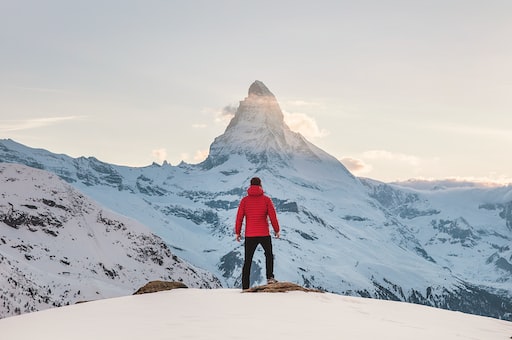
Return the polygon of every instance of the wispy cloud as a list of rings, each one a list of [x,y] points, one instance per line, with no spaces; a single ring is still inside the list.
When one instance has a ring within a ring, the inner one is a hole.
[[[363,160],[354,158],[347,157],[340,160],[345,167],[350,171],[357,176],[359,176],[371,172],[373,168],[370,164],[365,163]]]
[[[209,154],[209,149],[204,149],[206,150],[196,150],[196,151],[193,156],[190,153],[186,152],[180,154],[180,157],[182,161],[189,163],[199,163],[203,161],[207,158]]]
[[[234,116],[237,110],[237,107],[231,105],[227,105],[221,109],[205,108],[201,111],[205,114],[209,116],[209,120],[213,116],[214,123],[218,124],[227,125]],[[194,124],[193,128],[201,128],[209,126],[209,124],[197,123],[199,124]]]
[[[209,154],[209,150],[207,149],[203,150],[197,150],[194,155],[193,160],[196,162],[201,162],[205,160],[208,156]]]
[[[452,177],[447,179],[456,182],[467,182],[474,183],[480,186],[493,187],[499,186],[512,185],[512,178],[508,175],[502,175],[495,173],[491,173],[485,176],[474,176],[456,177]]]
[[[291,113],[284,111],[283,114],[285,123],[289,126],[291,130],[297,132],[301,134],[308,139],[312,139],[312,140],[324,137],[330,134],[326,129],[320,129],[315,119],[303,113]]]
[[[222,110],[216,112],[215,122],[227,123],[233,118],[237,110],[237,107],[231,105],[227,105],[229,106],[225,106]]]
[[[430,189],[449,188],[472,187],[498,187],[512,185],[512,177],[504,176],[498,176],[495,174],[489,174],[491,175],[476,177],[478,176],[456,177],[452,177],[440,179],[418,177],[404,181],[399,181],[393,182],[398,184],[413,187],[419,189]]]
[[[290,100],[286,101],[286,106],[293,106],[299,108],[306,108],[304,107],[311,108],[319,108],[324,106],[325,105],[320,102],[313,101],[295,100]]]
[[[41,128],[57,124],[68,121],[72,121],[81,119],[85,118],[82,116],[63,116],[59,117],[54,117],[36,118],[21,120],[0,120],[0,131],[5,132],[19,131],[33,129]]]
[[[377,160],[396,161],[406,163],[412,166],[419,166],[421,162],[420,158],[417,156],[400,153],[393,152],[385,150],[370,150],[362,153],[362,158],[370,160]]]
[[[368,150],[353,156],[347,156],[339,160],[352,172],[358,176],[370,174],[375,174],[394,173],[396,177],[384,179],[389,181],[394,180],[402,180],[403,175],[408,176],[404,179],[414,177],[414,175],[420,176],[426,169],[435,169],[439,168],[440,158],[423,158],[419,156],[385,150]]]
[[[405,172],[415,174],[418,176],[412,176],[407,179],[400,179],[392,180],[405,184],[419,188],[433,187],[437,185],[447,187],[475,186],[484,187],[494,187],[499,186],[512,185],[512,177],[509,175],[500,174],[493,172],[483,176],[454,176],[443,178],[430,178],[420,175],[427,170],[438,169],[441,163],[441,158],[426,158],[414,155],[384,150],[368,150],[360,154],[356,157],[347,157],[340,160],[351,172],[358,176],[372,172],[378,172],[384,169],[396,169],[397,176],[404,169],[409,169]]]

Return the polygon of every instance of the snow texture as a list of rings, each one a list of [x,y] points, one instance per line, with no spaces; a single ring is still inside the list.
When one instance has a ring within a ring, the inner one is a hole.
[[[405,340],[459,339],[490,340],[506,340],[512,335],[512,323],[491,318],[477,316],[406,303],[340,296],[335,294],[294,292],[282,293],[245,293],[232,289],[179,289],[157,293],[103,300],[19,316],[0,320],[0,332],[2,338],[15,340],[114,339],[134,340],[145,339],[294,339],[348,339],[369,340],[382,339]]]
[[[158,279],[182,282],[191,287],[211,288],[220,286],[220,282],[212,275],[191,265],[174,255],[163,241],[140,223],[102,208],[53,174],[21,165],[0,163],[0,180],[2,187],[0,202],[0,317],[8,316],[77,302],[131,294],[150,280]]]

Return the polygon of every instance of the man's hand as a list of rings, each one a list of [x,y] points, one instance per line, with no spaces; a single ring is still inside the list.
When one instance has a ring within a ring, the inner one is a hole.
[[[280,237],[280,232],[276,232],[275,235],[275,236],[278,240]]]
[[[240,234],[236,234],[236,241],[239,242],[241,241],[241,235]]]

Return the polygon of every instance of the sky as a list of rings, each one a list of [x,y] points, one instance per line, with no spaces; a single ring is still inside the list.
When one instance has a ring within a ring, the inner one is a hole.
[[[342,338],[364,340],[384,339],[403,340],[429,340],[433,339],[454,340],[461,339],[494,340],[508,339],[512,331],[512,323],[507,321],[444,310],[409,303],[343,296],[326,293],[298,292],[294,291],[282,293],[243,293],[234,289],[195,289],[189,288],[87,302],[8,318],[0,320],[0,330],[7,339],[29,340],[92,339],[188,339],[254,339],[271,338],[299,340],[316,338],[323,339],[338,339]]]
[[[245,98],[251,82],[259,79],[274,93],[291,128],[344,163],[355,175],[387,182],[414,178],[466,180],[512,184],[512,162],[508,156],[512,143],[512,2],[508,0],[358,1],[176,1],[95,0],[83,1],[51,0],[0,0],[0,138],[9,138],[26,145],[72,156],[92,156],[109,163],[131,166],[144,166],[166,160],[175,166],[180,162],[197,163],[204,160],[215,137],[222,134],[239,102]]]

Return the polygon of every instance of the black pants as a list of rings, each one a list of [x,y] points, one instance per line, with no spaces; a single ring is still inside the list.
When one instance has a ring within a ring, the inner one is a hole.
[[[250,285],[250,271],[253,257],[256,249],[259,244],[261,244],[264,250],[266,261],[266,278],[268,279],[274,277],[273,270],[273,266],[274,258],[272,249],[271,236],[263,236],[261,237],[246,237],[244,245],[245,251],[245,257],[244,264],[242,272],[242,289],[248,289]]]

